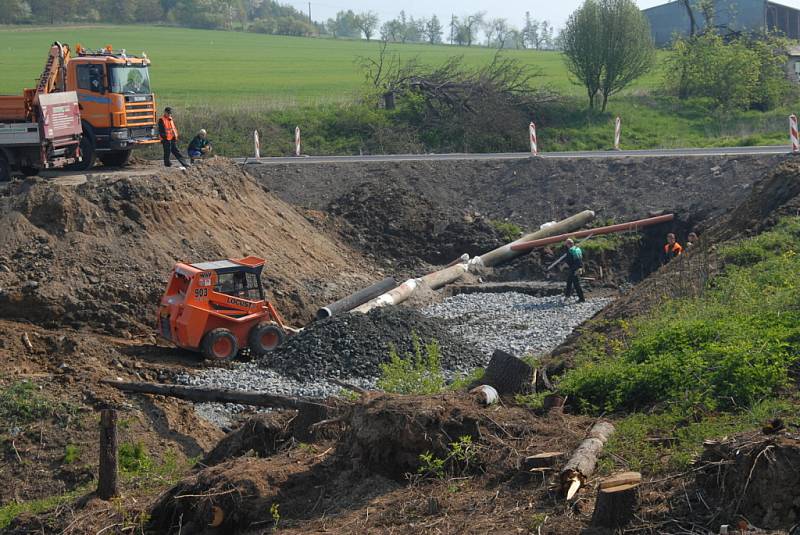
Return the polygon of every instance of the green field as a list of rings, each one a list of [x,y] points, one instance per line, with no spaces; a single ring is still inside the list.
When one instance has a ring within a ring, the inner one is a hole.
[[[259,103],[259,107],[316,104],[350,99],[362,86],[363,78],[357,63],[359,57],[377,56],[379,44],[375,42],[289,37],[236,32],[141,26],[90,26],[86,27],[7,27],[0,30],[0,94],[14,94],[32,85],[41,72],[49,44],[56,40],[74,45],[80,43],[89,48],[99,48],[108,44],[135,54],[145,51],[152,61],[151,74],[154,88],[161,102],[179,106],[206,102],[214,104]],[[488,48],[414,44],[391,46],[404,60],[419,56],[421,61],[432,64],[439,63],[454,55],[463,55],[467,64],[478,65],[489,62],[496,51]],[[570,83],[560,54],[556,52],[519,50],[510,50],[503,53],[538,68],[543,75],[541,81],[564,93],[583,95],[583,89]],[[637,82],[632,90],[649,88],[657,84],[657,74],[653,73]]]

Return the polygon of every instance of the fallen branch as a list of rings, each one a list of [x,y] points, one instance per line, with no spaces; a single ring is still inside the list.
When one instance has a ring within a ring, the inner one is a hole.
[[[592,427],[587,438],[582,441],[561,471],[561,480],[562,490],[566,496],[569,501],[585,483],[595,470],[597,459],[603,447],[615,430],[614,426],[610,422],[599,421]]]

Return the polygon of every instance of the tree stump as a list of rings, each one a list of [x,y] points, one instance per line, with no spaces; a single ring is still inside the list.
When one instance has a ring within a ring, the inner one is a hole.
[[[108,500],[118,494],[117,447],[117,435],[116,431],[117,417],[116,411],[112,409],[105,409],[101,411],[100,430],[99,472],[97,493],[98,497],[104,500]]]
[[[543,397],[543,407],[546,412],[551,413],[558,414],[562,413],[566,400],[566,398],[557,394],[551,394]]]
[[[480,382],[494,387],[500,395],[506,395],[526,392],[531,391],[534,369],[522,360],[510,354],[500,350],[495,350],[486,369],[483,377]]]
[[[594,513],[591,522],[592,526],[616,529],[624,527],[632,520],[639,501],[639,482],[634,482],[602,488],[598,491]]]

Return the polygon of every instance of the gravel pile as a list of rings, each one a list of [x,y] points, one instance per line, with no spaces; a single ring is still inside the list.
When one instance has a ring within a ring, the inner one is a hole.
[[[609,298],[588,299],[585,303],[578,303],[574,298],[565,304],[561,296],[535,297],[515,292],[490,294],[482,293],[457,295],[422,310],[423,315],[449,320],[451,332],[474,344],[481,352],[488,355],[495,349],[500,349],[518,356],[548,352],[556,347],[579,325],[611,302]]]
[[[443,368],[451,370],[467,370],[484,364],[485,355],[452,331],[448,325],[433,317],[427,317],[412,309],[400,307],[377,308],[367,314],[344,314],[311,324],[299,334],[288,339],[283,346],[260,362],[262,366],[275,370],[285,376],[301,381],[317,378],[333,377],[344,378],[375,378],[379,373],[379,364],[389,361],[389,349],[393,345],[401,355],[413,351],[412,334],[416,335],[422,343],[438,342],[440,349]]]

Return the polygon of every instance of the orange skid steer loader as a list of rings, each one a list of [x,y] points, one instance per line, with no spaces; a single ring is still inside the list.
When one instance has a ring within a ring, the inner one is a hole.
[[[157,321],[157,333],[163,338],[182,348],[200,352],[208,359],[223,361],[234,359],[241,350],[248,348],[253,355],[263,355],[274,350],[284,341],[287,334],[294,334],[299,331],[287,326],[271,303],[265,299],[261,281],[261,272],[266,260],[249,255],[245,258],[206,262],[194,264],[176,263],[166,290],[160,302]]]

